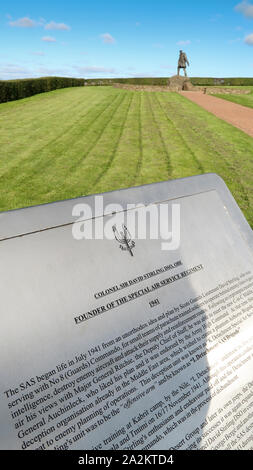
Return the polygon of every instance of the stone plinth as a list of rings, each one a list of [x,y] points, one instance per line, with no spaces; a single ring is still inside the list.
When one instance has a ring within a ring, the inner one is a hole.
[[[196,89],[197,88],[193,86],[189,78],[176,75],[171,77],[170,77],[168,81],[168,86],[171,92],[172,91],[183,91],[181,90],[190,91],[195,91]]]

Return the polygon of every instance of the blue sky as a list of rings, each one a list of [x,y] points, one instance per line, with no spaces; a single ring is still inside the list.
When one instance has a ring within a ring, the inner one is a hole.
[[[214,76],[218,77],[235,76],[253,76],[253,1],[214,0],[210,2],[195,0],[134,0],[123,1],[119,0],[95,0],[49,1],[11,0],[0,5],[0,36],[1,40],[0,61],[0,79],[35,77],[53,75],[93,78],[102,77],[169,76],[176,74],[179,49],[183,49],[187,53],[190,63],[189,76]]]

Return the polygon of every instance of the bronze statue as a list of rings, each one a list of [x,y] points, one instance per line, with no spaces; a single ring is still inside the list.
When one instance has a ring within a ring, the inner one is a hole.
[[[181,50],[180,49],[180,54],[178,62],[178,70],[177,74],[179,77],[180,73],[180,69],[183,68],[184,70],[184,74],[186,78],[187,76],[186,68],[187,64],[188,66],[190,65],[188,59],[186,55],[186,53]]]

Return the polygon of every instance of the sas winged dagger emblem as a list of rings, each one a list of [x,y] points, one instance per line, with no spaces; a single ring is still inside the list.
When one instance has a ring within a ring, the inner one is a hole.
[[[122,223],[122,231],[119,232],[116,227],[116,225],[113,225],[112,228],[115,238],[118,242],[120,245],[120,249],[125,251],[126,250],[131,254],[129,255],[134,256],[133,253],[132,249],[135,247],[135,243],[132,239],[129,231],[126,226]]]

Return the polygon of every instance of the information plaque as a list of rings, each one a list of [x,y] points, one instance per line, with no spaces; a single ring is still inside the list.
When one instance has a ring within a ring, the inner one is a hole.
[[[225,184],[216,174],[198,176],[7,212],[0,213],[0,287],[1,297],[0,360],[0,449],[132,449],[253,449],[253,233]],[[133,234],[133,220],[138,220],[138,234]],[[100,235],[106,226],[108,237]],[[138,236],[148,226],[147,234]]]

